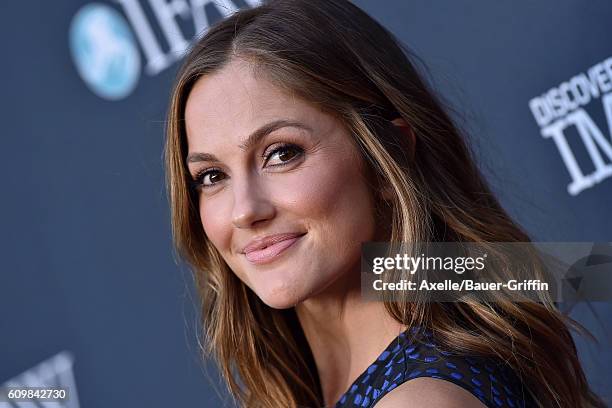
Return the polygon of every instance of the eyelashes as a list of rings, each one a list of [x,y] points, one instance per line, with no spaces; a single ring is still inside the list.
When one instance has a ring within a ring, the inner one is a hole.
[[[264,167],[281,167],[292,163],[304,154],[304,149],[296,144],[290,143],[280,143],[265,151],[262,155],[264,162]],[[197,190],[201,189],[205,189],[213,187],[228,176],[220,169],[216,167],[211,167],[202,169],[196,173],[190,183],[192,188]],[[276,162],[272,164],[268,163]]]

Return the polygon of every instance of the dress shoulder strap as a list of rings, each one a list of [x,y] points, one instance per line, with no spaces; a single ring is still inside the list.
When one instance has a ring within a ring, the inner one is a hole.
[[[449,381],[465,389],[476,397],[488,407],[493,408],[507,407],[512,408],[531,408],[529,395],[519,379],[509,366],[492,358],[462,355],[443,349],[434,342],[430,331],[426,330],[420,333],[412,330],[400,334],[381,354],[378,358],[352,385],[336,404],[336,408],[353,407],[372,407],[385,395],[404,382],[421,377],[430,377]]]

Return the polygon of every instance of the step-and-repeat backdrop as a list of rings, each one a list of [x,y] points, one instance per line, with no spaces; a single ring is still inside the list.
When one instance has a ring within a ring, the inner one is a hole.
[[[0,17],[2,96],[0,100],[1,129],[0,270],[0,384],[32,385],[47,382],[75,389],[65,407],[219,407],[226,398],[213,365],[199,359],[197,315],[190,274],[173,259],[161,161],[165,113],[170,87],[184,51],[210,25],[237,8],[255,6],[256,0],[65,0],[58,2],[29,0],[2,3]],[[427,66],[434,86],[455,109],[458,123],[470,133],[482,167],[509,211],[540,241],[612,241],[612,3],[608,1],[541,0],[536,2],[493,2],[485,0],[358,0],[358,4],[397,35]],[[594,389],[610,398],[612,309],[609,303],[577,303],[564,310],[598,336],[599,346],[577,338],[580,355]]]

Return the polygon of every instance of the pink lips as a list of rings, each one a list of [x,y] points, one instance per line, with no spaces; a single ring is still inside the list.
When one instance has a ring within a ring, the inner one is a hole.
[[[283,234],[275,236],[268,237],[261,242],[254,243],[247,246],[244,251],[246,259],[251,263],[260,264],[266,263],[272,261],[280,254],[295,243],[304,234]]]

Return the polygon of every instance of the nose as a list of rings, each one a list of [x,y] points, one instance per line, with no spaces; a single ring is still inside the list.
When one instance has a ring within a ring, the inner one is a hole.
[[[269,195],[262,186],[252,179],[233,184],[234,196],[234,205],[232,213],[232,221],[234,226],[238,228],[248,228],[252,227],[257,223],[274,218],[275,212],[275,208],[270,199]]]

